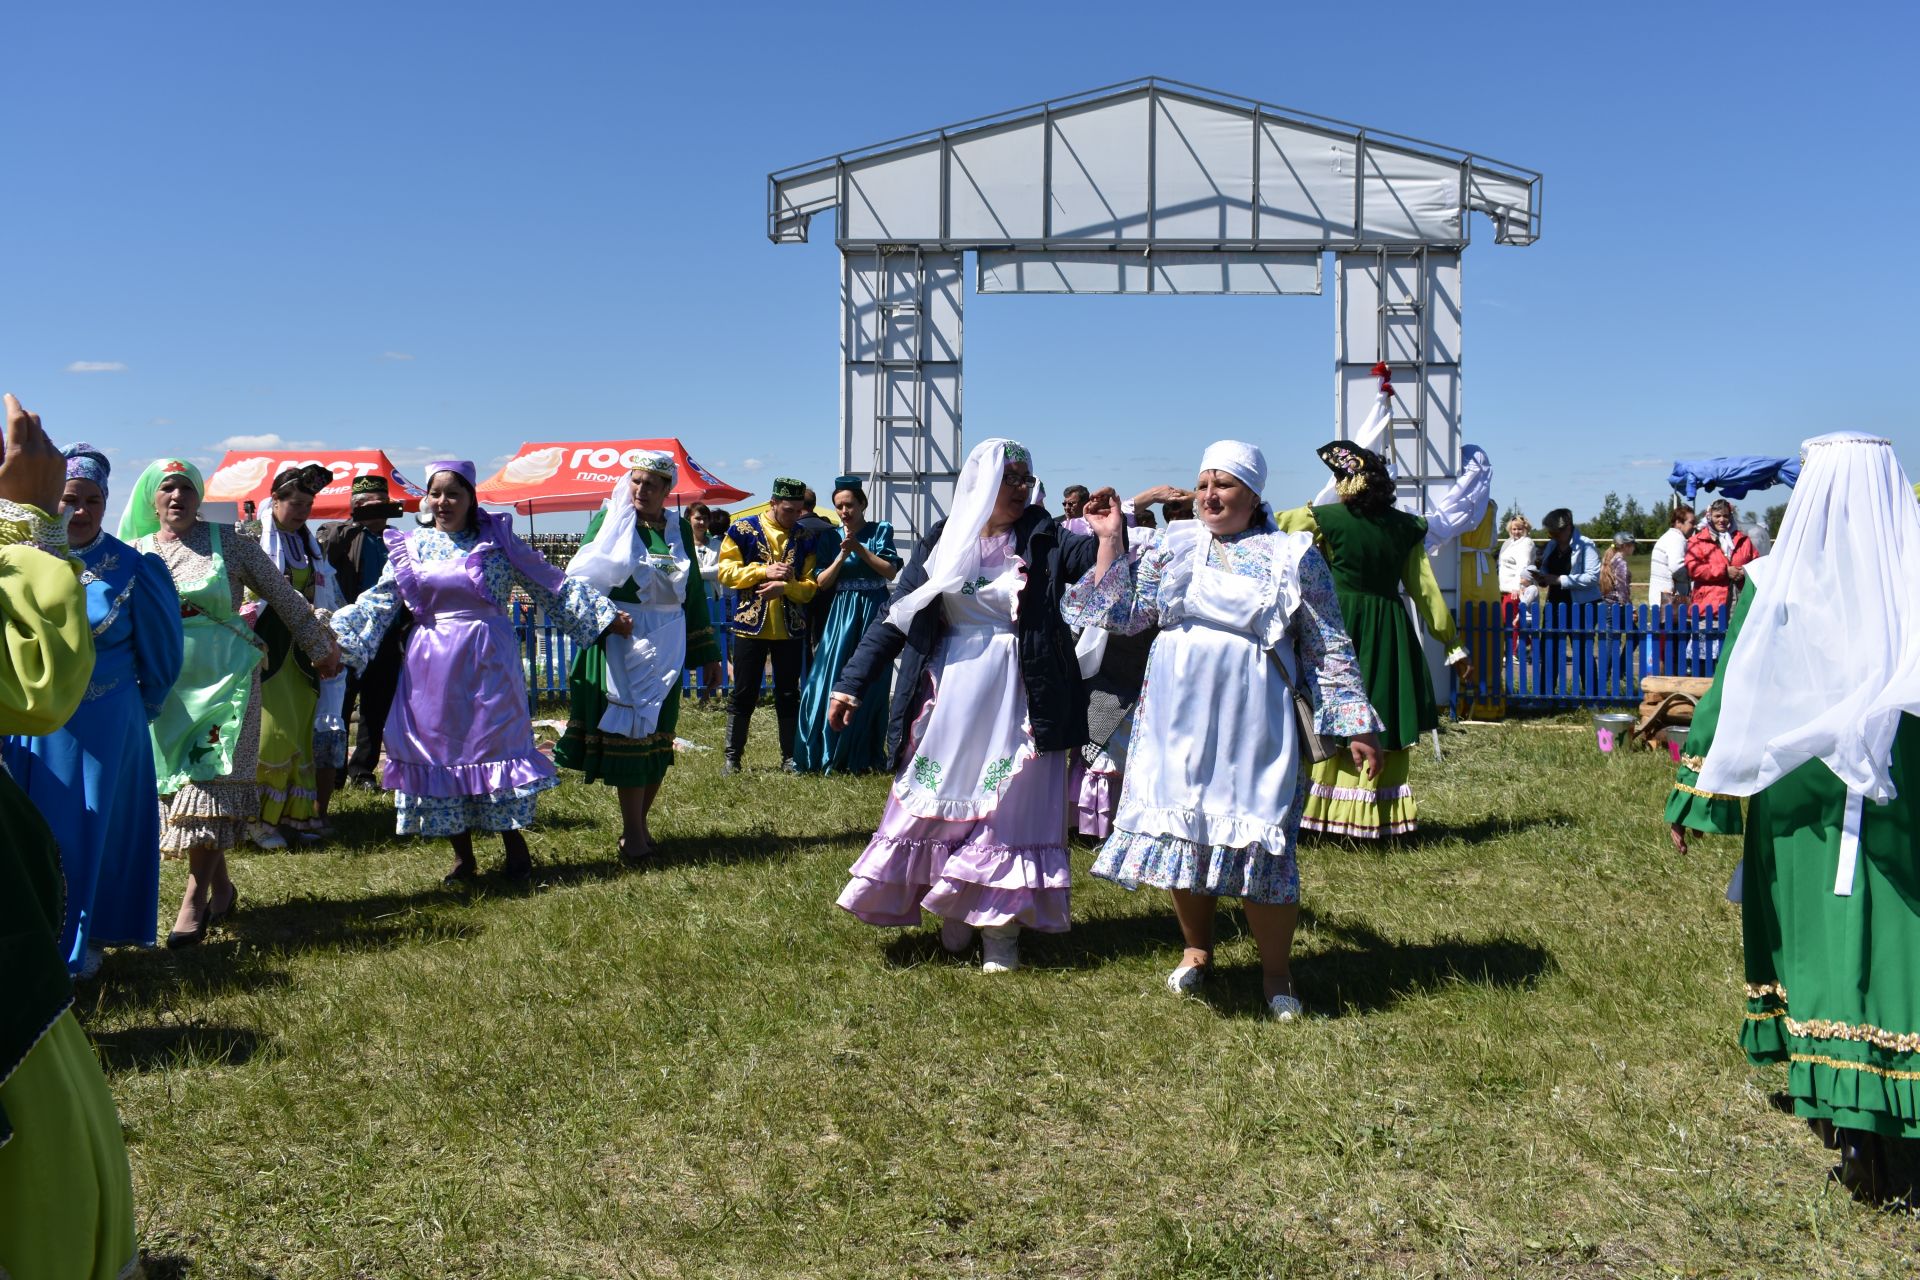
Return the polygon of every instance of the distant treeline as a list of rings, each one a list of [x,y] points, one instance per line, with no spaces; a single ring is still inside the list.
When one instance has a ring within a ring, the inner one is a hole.
[[[1635,495],[1622,500],[1618,493],[1608,492],[1599,511],[1590,518],[1579,521],[1579,528],[1588,537],[1597,541],[1609,540],[1616,532],[1628,532],[1642,542],[1659,537],[1670,525],[1675,498],[1661,497],[1645,507]],[[1770,535],[1777,535],[1787,504],[1783,502],[1772,506],[1742,508],[1736,503],[1737,523],[1745,523],[1751,516],[1763,522]],[[1525,516],[1537,529],[1545,512],[1525,513],[1510,503],[1501,516],[1497,536],[1504,534],[1506,524],[1517,516]],[[1717,495],[1703,492],[1692,505],[1701,516]]]

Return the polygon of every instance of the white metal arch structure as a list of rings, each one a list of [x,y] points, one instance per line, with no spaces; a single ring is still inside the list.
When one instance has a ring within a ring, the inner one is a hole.
[[[961,460],[962,274],[966,251],[976,253],[977,291],[1038,293],[1319,294],[1324,253],[1334,253],[1336,290],[1336,436],[1347,437],[1373,407],[1375,362],[1391,365],[1397,391],[1391,448],[1404,492],[1424,503],[1455,479],[1460,457],[1461,257],[1475,210],[1492,218],[1496,243],[1530,245],[1540,234],[1542,175],[1465,151],[1152,76],[924,132],[779,171],[768,177],[768,232],[774,243],[805,242],[814,215],[833,210],[842,268],[841,466],[871,478],[880,517],[915,537],[946,513]]]

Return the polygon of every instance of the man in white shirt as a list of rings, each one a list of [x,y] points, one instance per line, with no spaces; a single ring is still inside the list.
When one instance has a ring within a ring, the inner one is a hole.
[[[1695,527],[1696,519],[1694,508],[1677,500],[1672,513],[1670,528],[1659,537],[1652,550],[1648,602],[1656,606],[1667,604],[1685,605],[1690,591],[1685,564],[1686,544]]]

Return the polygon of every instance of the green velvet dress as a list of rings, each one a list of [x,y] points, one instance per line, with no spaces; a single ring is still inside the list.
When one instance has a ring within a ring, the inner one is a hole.
[[[674,741],[682,689],[676,684],[661,707],[655,732],[641,739],[602,733],[598,727],[607,707],[605,637],[577,653],[569,675],[569,714],[564,732],[554,750],[556,764],[582,773],[586,781],[621,787],[645,787],[661,782],[674,761]],[[690,564],[683,607],[687,629],[686,667],[691,670],[722,658],[709,618],[705,588],[696,560]],[[662,532],[637,524],[649,553],[668,554],[668,543]],[[637,602],[639,594],[631,577],[608,595],[616,604]],[[592,517],[583,539],[583,546],[598,534],[605,511]],[[697,545],[690,525],[681,518],[682,545],[690,550]]]
[[[1822,761],[1810,760],[1749,799],[1744,819],[1738,799],[1704,793],[1695,785],[1717,727],[1724,663],[1715,682],[1699,703],[1666,812],[1667,819],[1697,831],[1744,835],[1743,912],[1746,1006],[1740,1041],[1751,1062],[1789,1064],[1788,1091],[1798,1115],[1889,1137],[1920,1139],[1920,857],[1920,721],[1906,716],[1893,742],[1892,775],[1899,796],[1885,806],[1863,805],[1857,869],[1850,896],[1834,893],[1847,789]],[[1734,652],[1753,595],[1750,587],[1742,591],[1731,620],[1725,651]]]
[[[1377,774],[1363,774],[1343,750],[1312,766],[1302,820],[1302,829],[1363,840],[1411,834],[1417,827],[1418,808],[1410,786],[1411,746],[1439,723],[1435,692],[1422,644],[1399,594],[1404,586],[1429,633],[1454,656],[1458,654],[1458,627],[1434,576],[1424,547],[1425,519],[1396,509],[1363,517],[1341,504],[1280,511],[1274,518],[1280,530],[1311,532],[1332,571],[1342,622],[1352,641],[1368,699],[1380,720],[1381,768]]]

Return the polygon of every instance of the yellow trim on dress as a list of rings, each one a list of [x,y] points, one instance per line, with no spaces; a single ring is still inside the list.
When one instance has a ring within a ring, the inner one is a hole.
[[[1920,1071],[1900,1070],[1838,1059],[1823,1055],[1793,1053],[1789,1056],[1791,1061],[1825,1066],[1835,1069],[1855,1070],[1890,1079],[1903,1080],[1920,1080]]]

